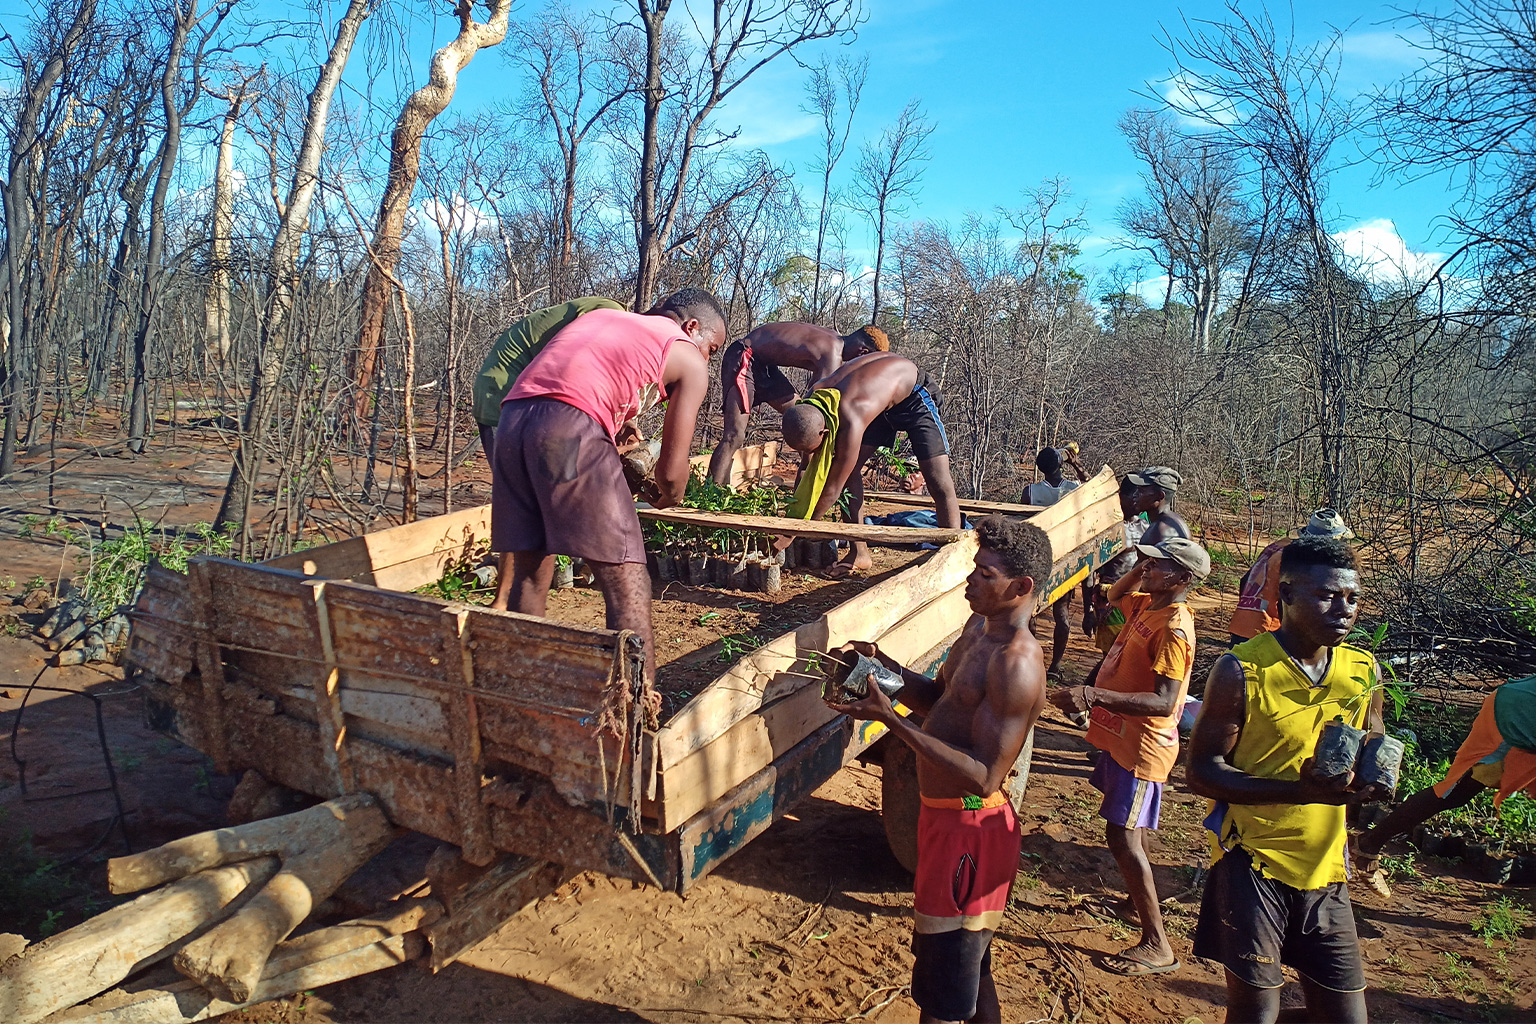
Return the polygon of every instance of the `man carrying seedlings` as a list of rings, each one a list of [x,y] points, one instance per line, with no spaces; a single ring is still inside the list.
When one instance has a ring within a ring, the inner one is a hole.
[[[1280,553],[1294,538],[1285,537],[1267,546],[1242,578],[1237,605],[1229,624],[1231,642],[1234,646],[1263,632],[1273,631],[1279,627],[1278,591],[1280,576]],[[1298,536],[1321,536],[1348,539],[1354,536],[1335,509],[1323,508],[1314,512],[1305,526],[1298,531]]]
[[[844,648],[877,659],[903,679],[895,699],[925,717],[920,727],[898,714],[870,674],[867,696],[853,703],[830,705],[839,712],[884,724],[916,753],[921,804],[915,881],[912,997],[925,1021],[1001,1021],[1001,1012],[991,971],[990,942],[1003,917],[1019,858],[1022,830],[1002,786],[1044,705],[1043,657],[1029,627],[1039,592],[1053,567],[1049,537],[1035,525],[994,515],[978,521],[975,567],[966,582],[965,597],[973,613],[935,679],[900,666],[871,643],[855,642]]]
[[[780,367],[795,367],[811,371],[812,385],[836,371],[842,364],[873,351],[889,351],[889,341],[884,331],[870,324],[844,337],[814,323],[776,322],[760,326],[741,339],[732,343],[722,356],[723,435],[711,458],[709,476],[717,484],[728,485],[733,454],[744,444],[749,416],[758,403],[766,403],[782,414],[797,397],[795,388]]]
[[[1213,665],[1191,741],[1188,781],[1194,792],[1210,798],[1213,864],[1207,880],[1194,942],[1194,955],[1224,964],[1229,1022],[1276,1022],[1285,980],[1281,964],[1291,966],[1301,978],[1309,1020],[1365,1022],[1365,982],[1346,876],[1346,804],[1375,798],[1377,786],[1360,784],[1351,769],[1325,778],[1317,769],[1320,737],[1335,718],[1356,729],[1380,723],[1381,694],[1374,656],[1343,643],[1359,613],[1359,583],[1354,552],[1342,539],[1303,535],[1282,550],[1279,593],[1280,627],[1237,645]]]
[[[1090,713],[1087,738],[1100,751],[1091,783],[1104,794],[1099,813],[1106,821],[1106,840],[1126,883],[1130,906],[1117,908],[1117,916],[1141,926],[1139,943],[1101,962],[1105,970],[1128,977],[1166,973],[1180,967],[1166,936],[1147,849],[1150,832],[1159,826],[1162,791],[1179,753],[1178,723],[1190,679],[1196,638],[1193,617],[1185,601],[1190,587],[1210,572],[1209,554],[1195,541],[1173,536],[1154,546],[1138,545],[1143,560],[1111,586],[1107,598],[1127,619],[1098,670],[1093,685],[1058,689],[1050,695],[1052,703],[1069,715]]]
[[[1192,534],[1187,523],[1170,509],[1171,497],[1182,483],[1182,475],[1167,466],[1151,466],[1126,474],[1123,483],[1130,484],[1129,488],[1122,487],[1121,498],[1122,511],[1127,522],[1144,513],[1149,524],[1139,543],[1153,546],[1171,537],[1191,538]]]
[[[556,334],[579,316],[596,309],[623,310],[621,303],[603,297],[589,296],[537,310],[513,324],[493,341],[472,387],[472,414],[477,424],[484,454],[494,473],[494,441],[504,398],[520,373]],[[508,579],[513,569],[510,552],[500,552],[497,581]],[[633,420],[625,426],[633,430]]]
[[[1023,495],[1023,503],[1049,507],[1090,478],[1079,459],[1075,445],[1064,449],[1049,447],[1037,452],[1036,465],[1044,479],[1027,485]],[[1067,647],[1070,635],[1069,613],[1074,592],[1069,590],[1050,606],[1054,624],[1050,663],[1047,669],[1047,679],[1059,680],[1061,674],[1060,663]],[[1063,463],[1071,467],[1077,477],[1076,481],[1065,479],[1062,470]]]
[[[845,487],[850,495],[847,522],[862,523],[864,491],[862,468],[880,448],[893,448],[898,432],[906,432],[935,504],[938,527],[961,529],[961,514],[949,466],[947,435],[940,417],[941,398],[925,371],[907,358],[878,351],[847,362],[817,385],[816,391],[785,411],[782,430],[785,442],[806,457],[789,516],[817,521],[835,506]],[[835,579],[872,566],[866,543],[854,542],[849,556],[826,573]],[[779,537],[774,544],[776,551],[787,547],[793,538]]]
[[[1356,862],[1372,885],[1385,895],[1391,894],[1380,869],[1379,856],[1386,843],[1439,813],[1464,806],[1485,789],[1493,789],[1495,809],[1510,795],[1523,791],[1536,797],[1536,676],[1506,682],[1488,695],[1443,780],[1409,797],[1378,824],[1358,837],[1356,848]]]
[[[724,316],[717,300],[705,290],[687,287],[664,300],[646,314],[602,309],[586,313],[555,336],[529,364],[503,401],[493,461],[492,548],[513,555],[512,572],[500,580],[494,608],[544,616],[556,552],[585,559],[605,597],[608,629],[631,629],[644,641],[646,680],[654,678],[650,591],[641,529],[613,437],[635,412],[642,389],[653,385],[668,398],[659,458],[655,468],[656,506],[667,507],[682,500],[690,474],[689,455],[699,410],[708,392],[710,358],[724,340]]]

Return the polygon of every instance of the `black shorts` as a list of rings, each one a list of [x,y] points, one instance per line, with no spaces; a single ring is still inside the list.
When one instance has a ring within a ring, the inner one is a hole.
[[[497,427],[478,424],[479,434],[484,455],[488,463],[492,463],[494,454],[495,438]]]
[[[750,345],[743,339],[733,343],[726,349],[722,358],[721,375],[724,396],[729,396],[733,389],[740,399],[743,409],[749,412],[760,402],[773,403],[790,401],[796,397],[796,391],[792,383],[778,366],[755,357]]]
[[[910,395],[871,422],[865,430],[862,445],[880,448],[893,448],[898,432],[905,432],[911,441],[914,454],[920,461],[949,455],[947,435],[940,416],[941,396],[931,384],[927,372],[920,369],[917,383]]]
[[[1193,955],[1220,963],[1247,986],[1274,990],[1284,985],[1283,964],[1324,989],[1346,993],[1364,991],[1365,983],[1358,939],[1347,884],[1340,882],[1315,890],[1300,890],[1264,876],[1253,866],[1248,852],[1238,848],[1221,856],[1208,875],[1193,944]]]
[[[970,930],[960,928],[943,932],[914,934],[912,948],[915,958],[910,996],[925,1014],[942,1020],[966,1021],[976,1014],[980,979],[991,973],[990,945],[994,934],[992,930]]]

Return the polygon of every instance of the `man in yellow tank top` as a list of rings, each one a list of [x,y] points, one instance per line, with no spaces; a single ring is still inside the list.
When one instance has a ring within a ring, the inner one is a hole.
[[[1225,965],[1228,1022],[1274,1022],[1279,1015],[1284,963],[1299,974],[1310,1020],[1366,1022],[1365,983],[1346,877],[1345,804],[1375,797],[1374,786],[1356,790],[1353,773],[1326,779],[1313,772],[1313,756],[1324,725],[1337,718],[1357,728],[1381,728],[1381,699],[1376,662],[1370,654],[1342,643],[1358,618],[1358,575],[1353,551],[1343,539],[1303,536],[1281,551],[1280,628],[1239,644],[1213,666],[1190,744],[1189,783],[1194,791],[1212,799],[1213,860],[1194,941],[1194,955]]]

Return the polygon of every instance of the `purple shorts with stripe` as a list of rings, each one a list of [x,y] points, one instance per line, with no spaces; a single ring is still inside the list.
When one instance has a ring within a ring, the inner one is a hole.
[[[1111,824],[1126,828],[1145,828],[1156,829],[1159,825],[1161,801],[1164,784],[1138,778],[1128,770],[1119,765],[1109,753],[1101,750],[1090,781],[1093,786],[1104,794],[1098,814]]]

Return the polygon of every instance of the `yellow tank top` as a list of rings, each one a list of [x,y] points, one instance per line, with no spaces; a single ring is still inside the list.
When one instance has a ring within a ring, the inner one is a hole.
[[[1271,632],[1232,647],[1232,653],[1243,665],[1246,682],[1246,711],[1239,740],[1228,761],[1234,767],[1256,777],[1299,781],[1301,764],[1313,754],[1322,726],[1337,717],[1357,728],[1364,728],[1376,675],[1374,656],[1347,644],[1335,647],[1327,676],[1316,686],[1287,655]],[[1210,823],[1213,828],[1213,862],[1237,846],[1246,850],[1265,875],[1297,889],[1317,889],[1346,879],[1346,831],[1344,806],[1320,804],[1229,805],[1213,802]]]

